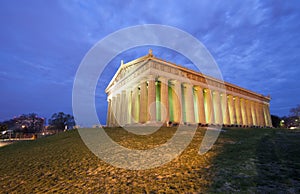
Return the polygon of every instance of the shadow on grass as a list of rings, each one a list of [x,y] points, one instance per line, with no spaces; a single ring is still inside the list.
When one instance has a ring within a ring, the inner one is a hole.
[[[256,164],[257,172],[257,176],[256,180],[257,186],[257,192],[278,193],[299,193],[300,191],[300,136],[300,132],[293,132],[286,130],[278,130],[262,137],[257,146],[257,156],[258,160]]]

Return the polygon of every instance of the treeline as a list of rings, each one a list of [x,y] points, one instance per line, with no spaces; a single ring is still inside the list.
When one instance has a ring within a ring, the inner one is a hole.
[[[279,128],[292,128],[290,129],[296,128],[300,128],[300,105],[298,105],[294,108],[290,109],[290,114],[289,116],[285,116],[281,117],[275,115],[271,115],[272,121],[273,128],[274,127]]]
[[[32,133],[34,134],[39,133],[43,131],[62,131],[66,129],[70,129],[74,128],[75,124],[74,118],[72,115],[63,113],[64,112],[60,112],[58,113],[54,113],[48,121],[49,126],[45,126],[46,122],[45,118],[38,116],[36,113],[24,114],[6,121],[0,122],[0,131],[9,131],[17,133]]]

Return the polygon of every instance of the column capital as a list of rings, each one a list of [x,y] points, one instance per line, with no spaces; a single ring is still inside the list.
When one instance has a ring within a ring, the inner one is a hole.
[[[169,80],[168,78],[164,77],[158,77],[158,80],[165,84],[167,84]]]
[[[184,82],[181,84],[186,87],[190,87],[189,88],[193,87],[193,84]]]
[[[194,85],[195,90],[201,90],[202,89],[203,91],[203,87],[202,87],[198,85]]]
[[[148,80],[146,81],[155,81],[156,77],[155,75],[148,75],[144,78]]]

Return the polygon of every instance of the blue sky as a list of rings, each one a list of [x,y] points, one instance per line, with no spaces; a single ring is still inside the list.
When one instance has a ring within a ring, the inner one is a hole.
[[[20,114],[34,112],[41,116],[48,118],[54,113],[61,111],[72,114],[72,90],[74,78],[78,67],[81,61],[90,48],[107,35],[117,30],[134,25],[145,24],[162,24],[177,27],[193,35],[205,45],[215,59],[222,73],[224,80],[265,95],[270,94],[272,98],[271,103],[271,114],[282,116],[288,115],[290,109],[300,103],[300,92],[299,88],[300,78],[300,4],[299,0],[281,1],[237,1],[110,1],[65,1],[47,0],[43,1],[35,0],[20,1],[14,0],[2,0],[0,4],[0,95],[0,122]],[[116,57],[107,67],[100,78],[96,92],[96,105],[101,123],[105,123],[106,113],[106,95],[103,90],[106,86],[117,69],[122,58],[125,62],[145,54],[149,48],[142,47],[129,50]],[[190,63],[181,56],[176,56],[176,52],[161,48],[154,48],[154,55],[190,67]]]

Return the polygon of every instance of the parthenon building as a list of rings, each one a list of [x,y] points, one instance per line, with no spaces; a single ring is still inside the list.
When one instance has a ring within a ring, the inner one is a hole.
[[[124,64],[123,62],[107,87],[105,91],[108,96],[107,126],[141,125],[155,125],[160,124],[164,125],[177,124],[210,124],[232,126],[249,126],[270,127],[272,126],[269,108],[270,97],[261,95],[240,87],[174,64],[155,57],[150,49],[148,54],[144,56]]]

